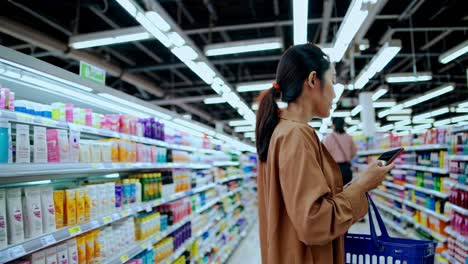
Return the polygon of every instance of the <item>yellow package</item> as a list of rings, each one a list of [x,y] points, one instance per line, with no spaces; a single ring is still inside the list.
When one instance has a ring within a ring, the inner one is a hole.
[[[86,263],[92,263],[94,260],[95,251],[94,250],[94,232],[90,232],[85,235],[86,247]]]
[[[77,241],[78,259],[80,264],[86,264],[87,257],[86,252],[86,239],[84,235],[80,236],[78,236],[76,240]]]
[[[109,141],[111,152],[111,158],[112,162],[119,162],[119,145],[117,140],[113,139],[109,140]]]
[[[56,228],[59,229],[64,227],[64,222],[65,224],[64,217],[64,213],[65,195],[65,191],[63,190],[58,190],[53,192],[54,207],[55,211],[55,216]]]
[[[118,143],[118,147],[119,161],[122,162],[128,162],[129,153],[128,148],[129,143],[125,140],[119,140]]]
[[[75,225],[77,224],[76,213],[76,194],[74,189],[70,189],[65,191],[65,220],[67,226]]]
[[[86,192],[84,188],[77,188],[79,189],[75,189],[76,201],[76,219],[78,224],[84,223],[85,221],[85,194]]]
[[[94,241],[94,259],[98,261],[101,259],[102,255],[102,242],[99,238],[101,232],[98,230],[96,230],[91,233],[93,233]]]
[[[85,201],[84,208],[84,218],[85,222],[89,222],[91,219],[91,213],[92,203],[91,198],[87,190],[86,189],[84,196],[84,203]]]

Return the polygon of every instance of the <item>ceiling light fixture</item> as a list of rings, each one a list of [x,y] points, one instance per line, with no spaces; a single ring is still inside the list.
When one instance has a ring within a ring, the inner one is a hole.
[[[388,92],[388,86],[384,85],[381,86],[376,90],[372,96],[372,100],[375,101],[377,100]]]
[[[203,127],[200,125],[194,124],[194,123],[187,120],[177,118],[173,120],[176,123],[193,129],[200,132],[204,133],[208,135],[213,136],[216,134],[212,129]]]
[[[414,126],[411,130],[412,133],[418,133],[422,131],[424,131],[430,128],[432,128],[432,124],[421,124],[423,125]]]
[[[438,127],[445,126],[451,123],[453,121],[450,118],[446,119],[440,120],[433,122],[434,127]]]
[[[430,72],[418,72],[416,73],[399,73],[387,74],[385,77],[387,82],[390,83],[400,83],[415,82],[419,82],[428,81],[432,79],[432,73]]]
[[[425,119],[413,119],[413,123],[416,124],[422,124],[433,123],[436,121],[432,118],[429,118]]]
[[[351,115],[352,114],[348,111],[334,111],[332,115],[334,117],[350,117]]]
[[[446,114],[444,113],[449,113],[449,109],[448,107],[444,107],[442,108],[425,113],[414,116],[414,119],[426,119],[441,115]]]
[[[134,27],[132,28],[122,29],[106,31],[101,32],[78,35],[71,37],[69,41],[69,46],[75,49],[81,49],[100,46],[104,46],[134,41],[146,40],[151,38],[151,35],[146,31],[142,31],[140,27]]]
[[[407,115],[401,115],[397,116],[388,116],[385,118],[389,121],[398,121],[411,119],[411,116]]]
[[[379,72],[382,71],[385,66],[392,60],[401,49],[401,42],[398,40],[392,40],[387,42],[371,60],[367,66],[362,70],[355,80],[354,85],[356,89],[362,89],[368,82],[372,78]]]
[[[120,104],[126,105],[133,108],[148,114],[153,115],[160,118],[168,120],[173,119],[170,115],[162,113],[153,109],[144,106],[137,103],[134,103],[128,100],[124,99],[105,93],[98,93],[99,96],[109,99]]]
[[[255,131],[255,127],[251,126],[238,126],[240,127],[235,127],[234,130],[236,132],[248,132]]]
[[[331,58],[332,61],[337,62],[341,60],[357,32],[358,32],[366,18],[367,18],[368,12],[367,8],[364,4],[365,1],[361,0],[353,0],[350,5],[342,22],[339,28],[333,47],[333,52]]]
[[[351,116],[355,116],[361,112],[362,108],[362,106],[360,105],[356,106],[351,112]]]
[[[275,81],[273,80],[269,81],[260,81],[256,82],[240,83],[236,85],[238,93],[239,92],[243,92],[262,91],[271,88],[272,88],[272,83]]]
[[[255,132],[246,132],[248,133],[244,133],[244,137],[251,138],[255,138]]]
[[[456,46],[445,52],[439,56],[439,62],[445,64],[463,55],[468,52],[468,40],[465,40],[465,41]]]
[[[333,99],[333,103],[337,103],[340,99],[343,93],[345,88],[343,84],[338,83],[333,86],[335,94],[335,98]]]
[[[308,28],[308,0],[293,0],[293,41],[294,45],[304,44],[308,42],[307,36]]]
[[[392,107],[396,105],[396,102],[393,100],[383,100],[379,101],[373,102],[373,107],[376,108],[385,108]]]
[[[224,98],[220,97],[212,97],[210,98],[205,98],[204,101],[205,104],[217,104],[226,103],[226,100]]]
[[[463,121],[467,121],[468,119],[468,115],[464,115],[462,116],[458,116],[451,119],[452,122],[455,123],[461,122]]]
[[[281,49],[283,48],[283,44],[281,38],[267,38],[261,39],[242,41],[230,42],[215,44],[206,45],[204,50],[206,56],[216,56],[242,53],[260,51],[266,50]]]
[[[161,31],[158,27],[157,25],[157,21],[151,21],[144,13],[140,12],[139,11],[135,18],[147,31],[157,39],[166,47],[170,47],[172,43],[166,35],[166,34]],[[146,12],[149,14],[155,13],[153,12]]]

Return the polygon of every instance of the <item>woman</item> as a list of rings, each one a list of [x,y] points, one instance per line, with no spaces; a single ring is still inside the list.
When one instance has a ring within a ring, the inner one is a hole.
[[[352,137],[345,132],[344,125],[345,123],[343,118],[338,117],[332,119],[333,128],[334,132],[326,137],[323,143],[331,155],[337,163],[340,169],[342,175],[343,181],[343,185],[348,184],[352,179],[351,161],[355,157],[357,153],[357,149],[353,140]]]
[[[259,159],[258,188],[259,220],[262,260],[264,264],[344,263],[344,235],[351,225],[367,213],[367,202],[365,193],[379,185],[388,171],[393,168],[393,165],[383,166],[379,163],[373,163],[360,177],[344,188],[338,166],[326,149],[320,142],[314,131],[307,123],[314,117],[325,118],[329,116],[334,95],[333,86],[336,73],[326,56],[316,45],[304,44],[289,48],[282,57],[277,68],[276,83],[262,94],[256,121],[256,142]],[[288,107],[280,112],[276,103],[277,96],[288,103]]]

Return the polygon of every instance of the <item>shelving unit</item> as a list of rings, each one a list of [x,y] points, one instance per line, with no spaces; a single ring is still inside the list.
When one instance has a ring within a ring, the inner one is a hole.
[[[402,217],[402,213],[390,208],[389,207],[377,202],[375,202],[376,206],[382,210],[387,212],[398,218],[401,218]]]
[[[426,188],[422,187],[419,187],[415,185],[409,184],[408,183],[404,186],[410,189],[417,190],[415,191],[421,192],[438,197],[443,199],[447,199],[449,196],[449,194],[448,193],[444,193]]]
[[[415,151],[440,150],[438,149],[447,149],[447,145],[437,144],[430,144],[430,145],[410,146],[403,146],[406,152]],[[391,147],[387,149],[379,149],[362,151],[358,151],[358,156],[367,156],[381,154],[392,149],[395,149],[399,147]]]
[[[468,216],[468,209],[465,209],[461,207],[448,202],[447,204],[446,202],[446,207],[449,208],[450,208],[455,211],[463,215]]]
[[[400,190],[405,190],[405,186],[396,184],[393,183],[388,181],[384,181],[383,184],[383,185],[393,188]]]
[[[447,174],[450,172],[446,169],[438,168],[423,166],[415,165],[399,164],[401,165],[396,165],[396,168],[400,169],[404,169],[422,171],[435,173],[442,174]]]
[[[377,195],[385,197],[391,200],[397,201],[398,202],[403,203],[403,199],[394,195],[390,194],[380,190],[374,190],[372,191],[371,192],[371,193]]]
[[[403,214],[402,219],[414,225],[416,229],[417,228],[420,229],[429,234],[433,237],[437,239],[437,241],[441,242],[445,242],[447,241],[447,237],[428,228],[415,221],[414,219],[406,215],[404,215]]]
[[[416,204],[412,202],[408,201],[405,200],[404,203],[406,205],[414,208],[420,211],[424,212],[433,216],[445,222],[447,222],[451,220],[446,216],[442,214],[438,213],[423,206]]]

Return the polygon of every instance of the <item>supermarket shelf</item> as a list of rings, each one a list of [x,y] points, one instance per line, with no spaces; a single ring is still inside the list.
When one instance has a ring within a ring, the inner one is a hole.
[[[199,214],[211,207],[218,203],[220,200],[220,198],[218,198],[214,199],[215,200],[209,202],[204,206],[196,210],[196,213]]]
[[[242,163],[240,164],[244,167],[255,167],[257,164],[253,162],[247,162],[246,163]]]
[[[458,241],[462,243],[466,246],[468,246],[468,237],[462,235],[458,233],[449,226],[445,228],[445,232],[451,236],[457,239]]]
[[[406,183],[405,186],[410,189],[416,190],[416,191],[425,193],[431,195],[436,196],[443,199],[447,199],[449,196],[449,194],[448,193],[444,193],[426,188],[422,187],[418,187],[418,186]]]
[[[231,207],[226,210],[226,213],[230,213],[232,212],[237,208],[242,205],[242,202],[238,201],[240,202],[237,202]]]
[[[461,161],[468,161],[468,154],[464,154],[466,155],[450,155],[449,158],[450,160]]]
[[[64,129],[69,129],[79,131],[83,133],[106,137],[128,139],[135,142],[151,145],[159,146],[177,150],[182,150],[192,152],[198,152],[210,154],[219,153],[224,153],[221,151],[211,149],[199,148],[174,144],[169,144],[163,141],[121,133],[116,132],[104,129],[100,129],[93,127],[58,121],[49,118],[37,116],[19,112],[14,112],[6,110],[0,110],[0,117],[4,118],[11,121],[33,125]]]
[[[466,126],[463,126],[451,129],[451,131],[449,132],[453,133],[457,133],[461,132],[468,131],[468,125],[464,125]]]
[[[240,164],[239,162],[227,161],[216,161],[218,162],[213,162],[213,166],[217,167],[228,166],[239,166]]]
[[[235,175],[222,179],[218,180],[217,182],[221,184],[224,183],[234,180],[241,179],[245,178],[247,176],[244,174],[237,174],[239,175]]]
[[[461,207],[448,202],[447,201],[446,206],[452,209],[457,212],[466,216],[468,216],[468,209],[465,209]]]
[[[385,192],[380,190],[374,190],[370,192],[373,194],[374,194],[382,196],[388,198],[388,199],[396,201],[402,203],[403,201],[403,199],[391,194]]]
[[[430,145],[410,146],[403,146],[405,149],[405,151],[423,151],[430,150],[447,149],[448,147],[447,145],[439,144],[428,144]],[[395,149],[399,147],[391,147],[393,148],[379,149],[363,151],[359,151],[358,154],[360,156],[365,156],[372,155],[381,154],[392,149]]]
[[[396,184],[393,183],[388,181],[384,181],[383,184],[384,185],[388,187],[394,188],[400,190],[405,190],[405,186],[400,185]]]
[[[376,202],[374,202],[376,206],[384,211],[385,211],[393,215],[398,218],[401,218],[402,217],[402,213],[401,213],[396,210],[392,209],[389,207],[380,203]]]
[[[445,251],[441,253],[441,256],[447,260],[450,264],[464,264],[460,262],[449,256],[448,251]]]
[[[207,185],[196,188],[186,192],[182,192],[174,194],[168,197],[138,204],[132,204],[127,208],[119,211],[107,216],[82,224],[64,228],[48,234],[8,247],[0,251],[0,263],[7,262],[32,253],[46,247],[77,236],[81,234],[104,226],[120,220],[130,215],[132,215],[142,211],[151,211],[153,207],[161,205],[211,188],[215,188],[216,184],[212,183]]]
[[[444,169],[432,167],[423,166],[413,165],[412,165],[403,164],[395,166],[399,169],[405,169],[423,171],[435,173],[442,174],[447,174],[450,172],[446,169]]]
[[[457,180],[458,180],[459,177],[463,177],[465,176],[464,174],[454,173],[450,173],[449,176],[450,174],[450,178]]]
[[[158,263],[165,264],[170,264],[172,263],[184,253],[189,245],[190,245],[195,241],[196,237],[192,237],[185,242],[173,253],[165,259]]]
[[[0,177],[36,176],[37,175],[57,175],[81,173],[103,173],[121,171],[130,171],[148,169],[174,169],[178,168],[183,169],[208,169],[212,167],[211,165],[202,163],[146,163],[136,162],[134,163],[121,162],[117,163],[58,163],[36,164],[33,163],[29,164],[4,164],[0,165]]]
[[[386,226],[387,227],[389,227],[401,234],[401,235],[406,236],[407,234],[406,230],[393,221],[383,216],[382,215],[382,219]]]
[[[424,206],[419,205],[409,201],[404,201],[404,204],[416,209],[427,213],[445,222],[447,222],[451,220],[446,216],[424,207]]]
[[[429,234],[440,242],[445,242],[447,241],[447,237],[424,226],[417,222],[412,218],[406,215],[404,215],[403,214],[402,219],[408,222],[413,224],[415,228],[416,228],[420,229]]]
[[[178,222],[177,224],[170,227],[167,230],[158,232],[149,238],[142,241],[138,241],[130,248],[109,261],[104,264],[120,264],[124,263],[137,255],[144,250],[152,248],[152,246],[188,222],[195,218],[192,216],[187,216],[186,218]]]
[[[390,171],[393,175],[393,173],[399,174],[403,174],[406,175],[407,173],[407,171],[406,170],[394,169]]]

